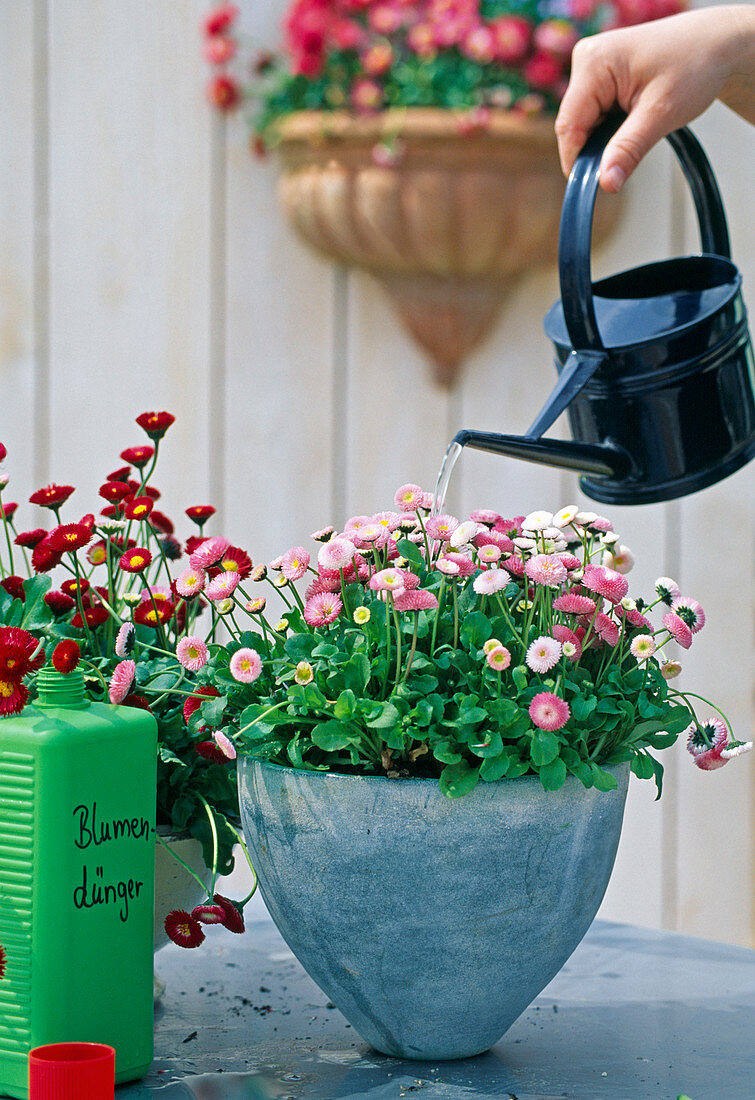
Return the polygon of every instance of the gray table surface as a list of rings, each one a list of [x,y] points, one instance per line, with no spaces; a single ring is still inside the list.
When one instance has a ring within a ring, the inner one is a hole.
[[[755,951],[674,934],[597,921],[565,967],[489,1053],[459,1062],[407,1062],[379,1055],[365,1044],[302,969],[274,927],[260,899],[247,906],[247,932],[238,937],[214,926],[200,949],[187,951],[170,944],[156,956],[157,969],[167,987],[156,1010],[155,1061],[144,1081],[117,1088],[116,1100],[234,1100],[394,1100],[417,1095],[418,1100],[619,1100],[674,1100],[682,1093],[694,1100],[755,1100]]]

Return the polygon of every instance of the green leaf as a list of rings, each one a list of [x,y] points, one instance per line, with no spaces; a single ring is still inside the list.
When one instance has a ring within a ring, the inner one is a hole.
[[[433,745],[432,750],[434,756],[440,763],[454,764],[459,762],[463,759],[460,753],[454,749],[450,740],[444,739]]]
[[[342,673],[345,688],[353,691],[358,696],[363,696],[371,676],[370,661],[364,653],[358,652],[353,654],[347,663],[343,666]]]
[[[485,759],[482,764],[480,770],[480,778],[485,781],[492,782],[498,781],[506,775],[511,762],[511,759],[507,752],[502,752],[496,757],[490,757]]]
[[[420,549],[417,545],[405,538],[401,538],[397,544],[397,548],[400,554],[415,566],[420,567],[424,566],[424,560]]]
[[[461,636],[462,643],[469,649],[473,651],[482,648],[484,644],[492,635],[492,628],[486,615],[479,611],[472,611],[465,615],[462,625]]]
[[[536,766],[541,767],[550,763],[559,756],[560,748],[560,743],[553,732],[540,729],[536,729],[533,733],[530,754],[533,762]]]
[[[51,587],[51,578],[46,575],[38,575],[23,582],[25,597],[23,618],[21,624],[23,628],[30,631],[41,630],[53,620],[52,613],[44,601],[44,597]]]
[[[539,773],[540,780],[544,789],[549,790],[556,790],[562,787],[566,779],[567,771],[566,766],[561,758],[558,757],[540,768]]]
[[[447,796],[453,798],[461,797],[469,793],[477,783],[480,775],[480,767],[471,767],[467,761],[461,760],[455,763],[447,765],[441,773],[439,782],[441,791]]]
[[[365,724],[370,728],[375,729],[387,729],[392,728],[399,724],[401,720],[400,713],[394,704],[387,702],[378,705],[379,709],[374,712],[374,716],[365,720]]]
[[[356,708],[356,696],[352,690],[348,689],[340,693],[334,708],[334,716],[338,719],[350,719],[354,715]]]
[[[647,694],[644,692],[640,694],[638,701],[638,711],[642,718],[653,718],[661,716],[664,712],[663,708],[656,705]]]
[[[187,764],[182,760],[171,750],[166,746],[161,743],[158,747],[158,753],[159,759],[166,763],[175,764],[181,767],[187,767]]]
[[[475,755],[484,759],[491,758],[497,758],[503,752],[503,744],[501,735],[496,729],[492,734],[488,734],[485,738],[479,740],[479,734],[471,734],[469,748]]]
[[[652,777],[654,773],[652,764],[652,760],[646,753],[636,753],[632,758],[630,766],[633,773],[640,779],[648,779]]]
[[[292,661],[297,662],[308,659],[312,656],[314,651],[318,646],[318,640],[317,635],[304,633],[290,635],[286,640],[284,646],[285,651]]]
[[[201,712],[202,716],[208,725],[214,728],[219,727],[222,723],[223,718],[228,700],[226,696],[218,696],[220,697],[211,698],[201,704]]]
[[[511,675],[515,685],[520,692],[526,689],[528,685],[527,667],[519,665],[512,669]]]
[[[593,695],[586,696],[578,695],[570,702],[572,715],[576,721],[581,722],[585,720],[595,709],[597,705],[597,698]]]
[[[314,744],[325,751],[336,751],[348,747],[354,738],[345,724],[337,720],[331,720],[317,724],[311,731],[311,739]]]
[[[618,784],[616,778],[593,762],[590,765],[594,786],[597,790],[606,792],[617,789]]]

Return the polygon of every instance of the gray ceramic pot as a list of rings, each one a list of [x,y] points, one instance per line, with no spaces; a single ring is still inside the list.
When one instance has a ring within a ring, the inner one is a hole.
[[[239,766],[240,804],[244,830],[265,902],[282,935],[306,970],[365,1040],[384,1054],[435,1061],[476,1055],[494,1044],[558,971],[582,939],[596,913],[608,883],[618,845],[629,774],[628,764],[614,769],[619,790],[608,793],[585,789],[571,776],[560,791],[548,792],[532,777],[479,785],[468,795],[454,801],[442,795],[436,781],[357,777],[289,769],[245,758]]]

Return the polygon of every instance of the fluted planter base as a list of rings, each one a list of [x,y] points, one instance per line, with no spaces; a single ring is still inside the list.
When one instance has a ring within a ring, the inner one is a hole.
[[[564,185],[551,118],[528,119],[502,110],[494,111],[485,127],[464,133],[463,114],[445,110],[414,108],[358,117],[345,112],[298,112],[280,122],[278,148],[283,168],[279,189],[282,205],[299,235],[322,254],[375,275],[387,291],[405,325],[429,357],[438,383],[450,387],[464,358],[486,338],[511,288],[530,267],[555,262]],[[596,211],[595,242],[603,240],[619,216],[621,199],[601,197]],[[384,145],[394,150],[395,163],[375,163],[375,148]]]

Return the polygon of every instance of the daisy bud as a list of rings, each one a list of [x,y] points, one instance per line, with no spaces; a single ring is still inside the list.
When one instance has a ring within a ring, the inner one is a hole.
[[[265,609],[266,605],[266,601],[265,597],[260,597],[256,599],[251,599],[246,602],[245,607],[246,611],[252,614],[261,614]]]
[[[284,588],[288,586],[289,582],[288,578],[282,573],[273,581],[275,587],[280,589]]]
[[[661,674],[667,681],[675,678],[682,672],[682,666],[680,662],[676,661],[666,661],[661,667]]]
[[[635,600],[627,596],[623,598],[620,602],[620,606],[626,611],[636,610],[637,604]]]
[[[257,582],[265,580],[267,577],[267,567],[263,564],[255,567],[250,575],[251,580]]]
[[[289,628],[289,623],[287,619],[283,618],[275,625],[274,629],[276,633],[284,633]]]
[[[295,668],[294,679],[297,684],[304,685],[310,683],[313,679],[313,669],[310,663],[306,661],[300,661]]]
[[[486,656],[494,649],[502,646],[502,642],[498,639],[494,638],[490,638],[484,643],[483,647],[483,651]]]
[[[562,643],[562,652],[565,657],[570,660],[577,656],[578,651],[576,645],[572,642],[566,641]]]
[[[139,593],[135,592],[124,592],[121,598],[126,605],[130,607],[135,607],[139,605],[141,601],[141,597]]]
[[[358,625],[364,625],[370,620],[371,614],[370,609],[363,605],[360,606],[354,609],[353,616],[353,621]]]
[[[235,601],[231,598],[227,598],[215,602],[214,607],[218,614],[223,615],[229,614],[234,609]]]

